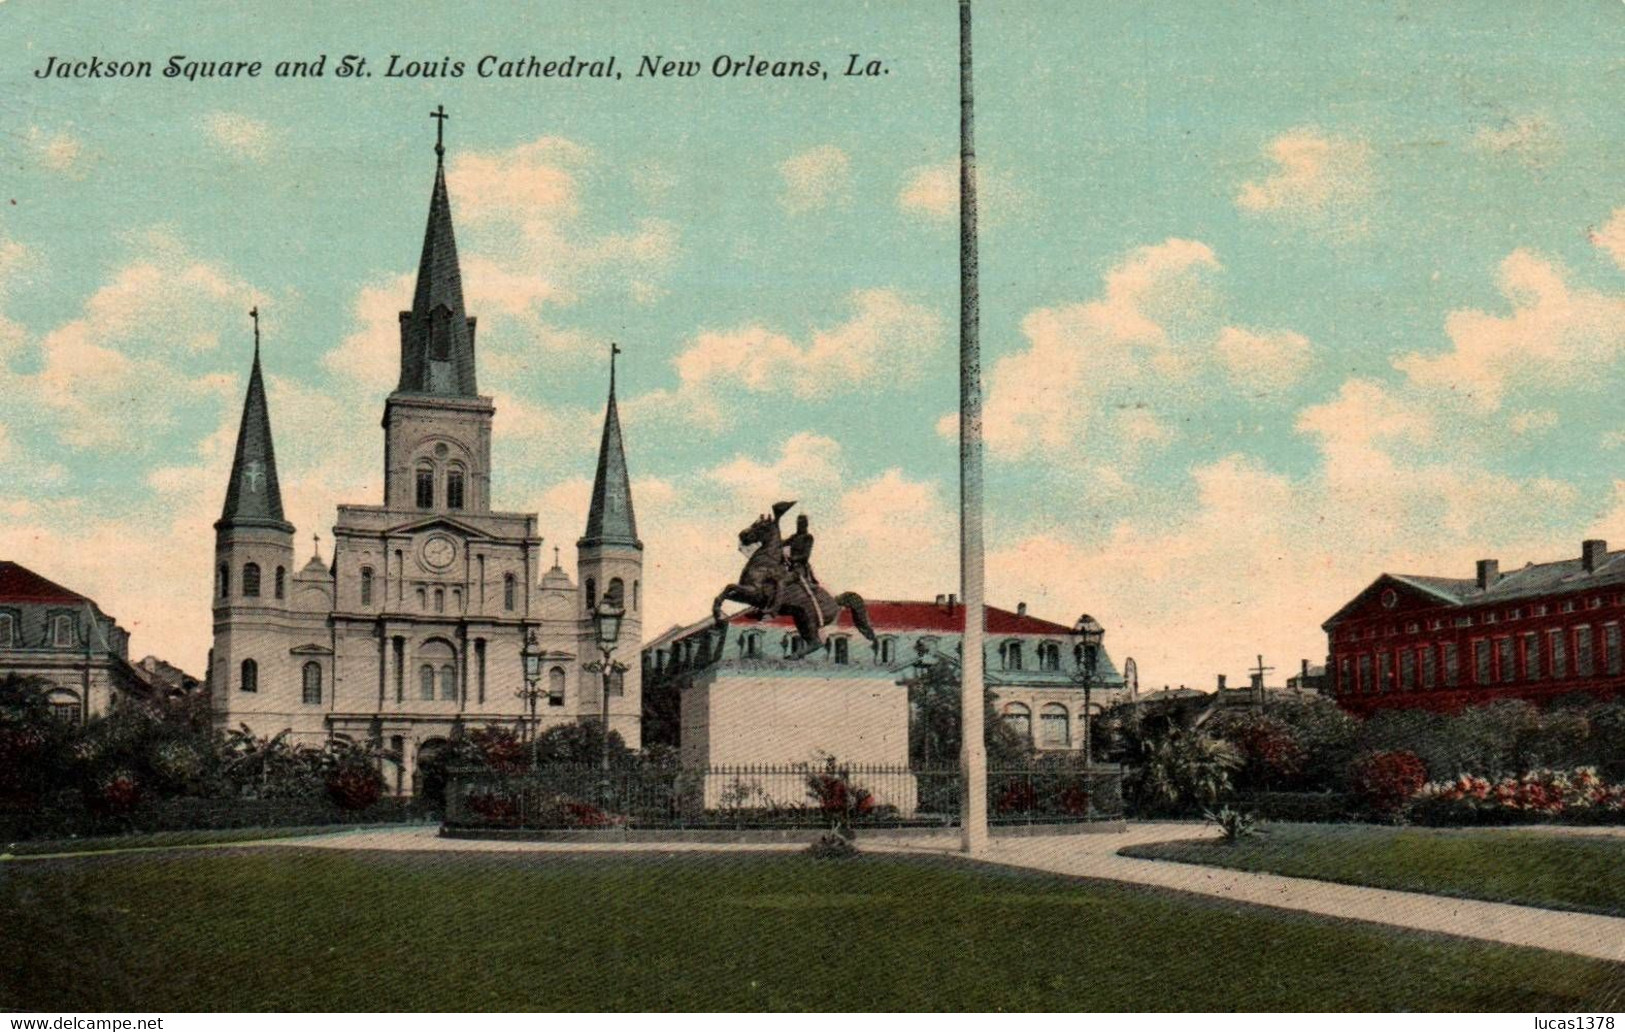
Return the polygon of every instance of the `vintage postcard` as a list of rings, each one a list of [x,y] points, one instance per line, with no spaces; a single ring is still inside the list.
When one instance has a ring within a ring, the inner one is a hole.
[[[234,3],[0,1],[0,1004],[16,1028],[204,1028],[194,1013],[631,1011],[1498,1012],[1517,1028],[1610,1029],[1625,1000],[1625,12],[1618,0],[1406,2],[1016,0]]]

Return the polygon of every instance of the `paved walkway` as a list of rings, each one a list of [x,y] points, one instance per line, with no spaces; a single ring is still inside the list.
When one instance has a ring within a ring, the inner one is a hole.
[[[1116,851],[1129,845],[1215,836],[1216,830],[1194,823],[1134,824],[1126,832],[996,839],[982,861],[1022,868],[1163,888],[1331,917],[1568,953],[1625,963],[1625,919],[1358,886],[1170,862],[1120,857]],[[356,850],[519,852],[784,852],[804,849],[802,844],[608,843],[596,844],[442,839],[433,826],[357,831],[263,842],[266,847],[291,846]],[[945,855],[957,852],[957,835],[912,839],[864,835],[860,847],[884,852]]]

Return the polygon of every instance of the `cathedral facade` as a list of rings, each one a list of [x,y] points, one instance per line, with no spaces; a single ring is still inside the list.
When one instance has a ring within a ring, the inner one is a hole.
[[[400,316],[400,373],[397,388],[383,401],[384,495],[380,504],[339,505],[330,562],[315,554],[296,567],[293,525],[284,518],[256,330],[255,351],[226,499],[216,528],[213,640],[208,675],[215,723],[224,729],[246,724],[258,736],[288,731],[296,741],[378,738],[403,759],[393,774],[396,791],[409,791],[418,760],[447,741],[456,728],[504,724],[532,733],[560,723],[601,719],[606,691],[601,676],[582,668],[599,657],[592,614],[602,597],[617,598],[624,609],[618,658],[630,662],[641,639],[643,546],[637,534],[615,397],[613,364],[590,512],[577,548],[575,582],[560,566],[557,548],[548,564],[536,515],[493,510],[492,438],[495,407],[476,387],[476,320],[465,311],[441,146],[414,296]],[[608,688],[609,725],[634,749],[640,746],[641,664],[629,662]],[[532,634],[542,654],[540,677],[530,693],[521,653]]]

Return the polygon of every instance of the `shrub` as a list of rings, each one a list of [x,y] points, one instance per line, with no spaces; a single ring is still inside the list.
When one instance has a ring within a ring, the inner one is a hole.
[[[808,773],[806,781],[808,795],[829,822],[834,833],[850,838],[854,819],[867,815],[875,808],[875,799],[870,791],[853,783],[848,770],[839,766],[834,756],[825,756],[822,768]]]
[[[1258,815],[1226,806],[1222,808],[1216,813],[1206,810],[1203,815],[1207,823],[1215,825],[1220,829],[1223,842],[1233,845],[1243,839],[1258,837],[1263,834]]]
[[[1182,812],[1194,807],[1214,805],[1231,791],[1231,774],[1241,766],[1241,757],[1232,744],[1197,730],[1166,724],[1146,734],[1141,741],[1138,761],[1125,780],[1126,787],[1143,811]]]
[[[1389,816],[1398,815],[1427,781],[1427,771],[1421,760],[1414,753],[1404,750],[1390,750],[1365,754],[1356,761],[1352,778],[1354,792],[1367,809],[1379,815]]]
[[[1544,769],[1495,780],[1464,774],[1451,781],[1430,782],[1419,790],[1416,800],[1417,814],[1424,822],[1446,824],[1509,823],[1528,821],[1565,820],[1625,822],[1625,784],[1610,784],[1600,777],[1595,768],[1583,767],[1568,771]]]
[[[837,860],[853,858],[858,854],[858,849],[852,839],[832,831],[821,834],[808,848],[808,853],[816,860]]]
[[[329,798],[342,809],[353,812],[367,809],[377,802],[383,792],[384,782],[379,772],[371,766],[355,763],[339,766],[328,777],[326,786]]]

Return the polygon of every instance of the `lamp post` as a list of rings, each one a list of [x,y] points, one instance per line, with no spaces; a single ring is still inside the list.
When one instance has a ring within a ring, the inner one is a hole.
[[[1104,627],[1090,615],[1083,614],[1071,630],[1077,641],[1073,650],[1084,693],[1085,705],[1083,721],[1083,750],[1086,769],[1092,768],[1091,699],[1091,690],[1097,667],[1099,650],[1104,636]]]
[[[607,793],[610,764],[610,695],[614,677],[628,669],[625,664],[613,660],[613,654],[617,646],[625,611],[618,596],[607,593],[593,612],[597,644],[603,659],[586,664],[584,668],[587,672],[602,674],[602,719],[603,745],[601,763]]]
[[[530,767],[534,771],[537,760],[537,701],[541,692],[539,685],[543,653],[536,638],[535,629],[530,629],[521,650],[525,686],[515,693],[523,702],[528,703],[530,722],[529,732],[530,740]]]

